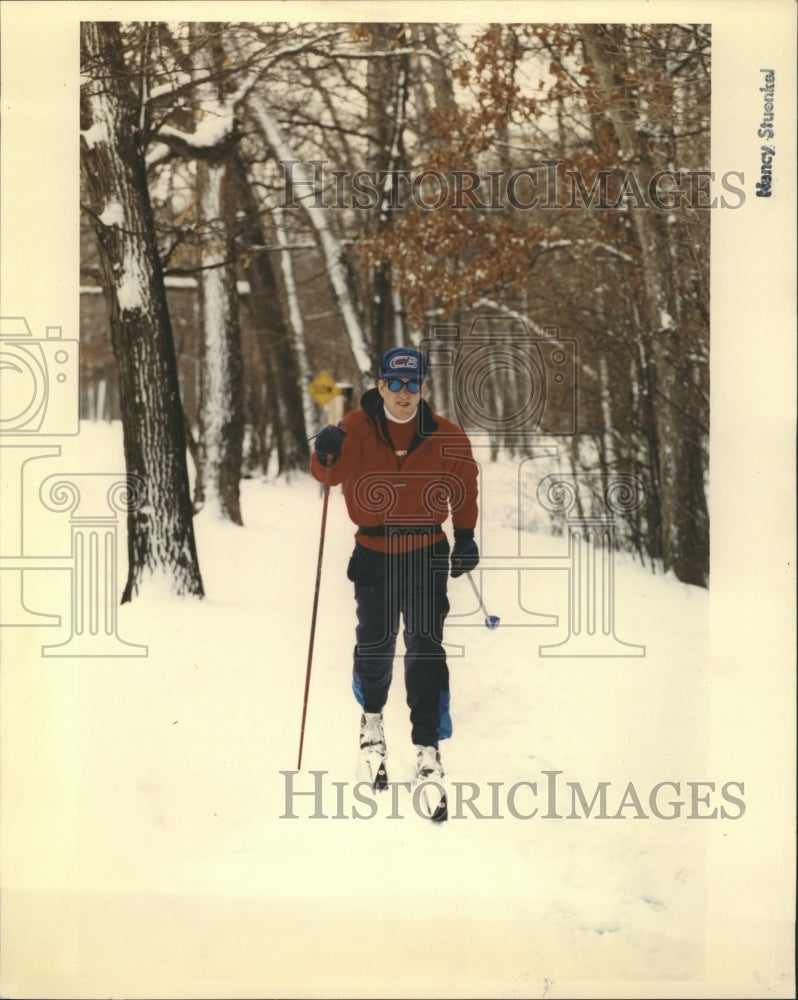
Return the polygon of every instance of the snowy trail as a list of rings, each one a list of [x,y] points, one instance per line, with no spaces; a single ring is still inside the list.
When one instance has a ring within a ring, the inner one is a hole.
[[[554,658],[538,656],[538,645],[563,638],[567,597],[563,572],[481,574],[486,603],[503,621],[491,632],[465,579],[449,581],[452,612],[445,637],[450,649],[454,737],[441,745],[450,790],[450,822],[436,827],[416,814],[407,788],[372,796],[373,806],[354,798],[359,710],[350,691],[354,606],[345,571],[353,540],[340,491],[331,494],[302,773],[295,772],[321,509],[319,485],[302,475],[291,482],[244,482],[242,529],[197,516],[198,549],[208,597],[200,603],[154,593],[120,610],[120,635],[150,645],[146,659],[57,664],[80,721],[74,747],[76,877],[82,897],[78,935],[87,944],[113,924],[115,942],[96,956],[92,982],[102,982],[104,968],[128,968],[143,996],[155,981],[196,997],[261,995],[312,996],[553,996],[588,995],[635,995],[645,981],[663,981],[672,995],[704,969],[708,842],[718,826],[652,816],[648,795],[658,781],[682,782],[680,795],[665,787],[656,801],[665,815],[677,798],[691,809],[686,782],[716,777],[707,771],[707,594],[653,574],[618,556],[617,634],[648,646],[645,658]],[[410,781],[413,760],[399,658],[385,721],[392,782]],[[482,551],[517,552],[518,536],[508,514],[486,525]],[[505,495],[513,468],[486,468],[485,499]],[[562,553],[566,539],[522,533],[523,551]],[[606,813],[600,819],[572,798],[575,782],[589,801],[606,781]],[[524,627],[530,610],[561,616],[556,627]],[[116,447],[107,428],[88,430],[111,451]],[[646,817],[624,790],[633,782]],[[34,669],[52,676],[53,665],[43,663]],[[711,806],[730,805],[715,794]]]

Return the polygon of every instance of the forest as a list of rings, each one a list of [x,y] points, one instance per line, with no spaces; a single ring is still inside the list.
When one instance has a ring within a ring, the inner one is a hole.
[[[128,515],[129,573],[122,601],[133,600],[153,577],[166,577],[175,593],[202,596],[203,586],[191,519],[203,507],[241,525],[241,477],[306,470],[313,436],[327,418],[307,387],[323,371],[352,389],[351,406],[373,381],[376,355],[397,343],[421,346],[430,353],[430,401],[486,445],[486,456],[526,456],[540,442],[552,443],[579,485],[580,511],[598,510],[611,481],[638,492],[613,537],[650,569],[705,588],[709,579],[710,93],[711,30],[702,24],[124,23],[108,21],[81,25],[81,354],[85,401],[114,395],[122,422],[127,472],[146,497]],[[83,416],[99,412],[86,401]]]

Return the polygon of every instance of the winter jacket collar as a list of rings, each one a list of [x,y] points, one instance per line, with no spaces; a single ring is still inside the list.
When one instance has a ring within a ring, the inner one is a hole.
[[[390,441],[387,420],[384,409],[384,403],[378,389],[374,387],[366,391],[361,400],[361,406],[368,417],[376,426],[383,437]],[[423,398],[419,402],[417,414],[417,430],[416,437],[421,438],[429,436],[437,431],[439,426],[431,408]]]

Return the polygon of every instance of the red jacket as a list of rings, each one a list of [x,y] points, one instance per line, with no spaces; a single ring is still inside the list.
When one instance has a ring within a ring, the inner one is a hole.
[[[409,549],[442,538],[440,527],[451,513],[453,529],[474,529],[477,523],[478,467],[473,458],[469,439],[461,428],[432,411],[423,398],[419,403],[416,428],[405,457],[397,456],[390,434],[390,423],[385,416],[383,402],[377,389],[371,389],[362,397],[360,409],[348,414],[339,425],[345,434],[340,458],[327,469],[313,453],[310,471],[318,481],[336,485],[343,484],[349,518],[358,526],[376,528],[386,525],[401,527],[439,526],[432,533],[402,535],[400,548]],[[386,538],[356,532],[356,540],[370,548],[387,549]]]

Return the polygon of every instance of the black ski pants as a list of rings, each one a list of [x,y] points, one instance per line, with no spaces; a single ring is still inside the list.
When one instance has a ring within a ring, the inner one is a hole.
[[[444,540],[407,552],[376,552],[357,543],[349,564],[348,577],[354,582],[357,611],[356,643],[354,651],[353,689],[357,699],[365,712],[381,712],[386,702],[392,678],[394,657],[401,616],[404,622],[405,657],[404,662],[406,697],[410,711],[411,739],[414,744],[437,747],[439,739],[450,737],[452,729],[449,707],[449,673],[442,641],[444,622],[449,610],[447,579],[449,567],[449,542]]]

